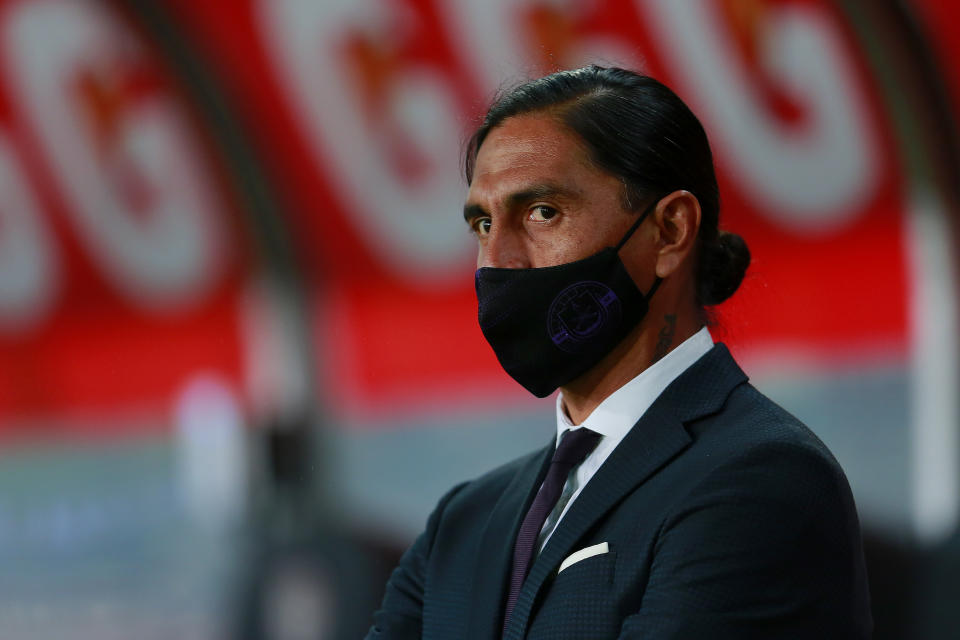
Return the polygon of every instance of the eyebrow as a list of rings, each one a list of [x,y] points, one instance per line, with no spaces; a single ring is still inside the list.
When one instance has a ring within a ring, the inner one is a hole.
[[[539,199],[550,198],[573,199],[579,196],[581,192],[555,183],[541,183],[507,195],[506,204],[508,209],[514,209],[528,202]],[[478,217],[489,215],[485,209],[479,204],[466,204],[463,209],[464,221],[469,222]]]

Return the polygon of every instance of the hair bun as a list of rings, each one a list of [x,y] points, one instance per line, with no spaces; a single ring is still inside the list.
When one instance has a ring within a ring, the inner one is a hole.
[[[720,231],[715,241],[702,247],[700,259],[699,296],[701,304],[708,306],[719,304],[729,298],[738,288],[743,279],[751,258],[749,250],[744,240],[737,234],[725,231]]]

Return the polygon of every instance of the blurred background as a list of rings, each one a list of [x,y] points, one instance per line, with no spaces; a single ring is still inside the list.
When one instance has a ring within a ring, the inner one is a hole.
[[[878,638],[960,638],[960,344],[958,329],[960,13],[952,0],[128,0],[0,0],[0,567],[0,638],[277,638],[361,638],[395,562],[447,487],[547,442],[554,429],[553,401],[535,401],[502,372],[476,325],[473,242],[459,214],[466,188],[458,168],[462,142],[499,88],[560,68],[596,62],[636,67],[668,83],[699,114],[713,143],[723,199],[721,224],[745,236],[755,257],[741,292],[718,309],[714,337],[727,342],[756,385],[802,419],[831,447],[849,476],[863,524]]]

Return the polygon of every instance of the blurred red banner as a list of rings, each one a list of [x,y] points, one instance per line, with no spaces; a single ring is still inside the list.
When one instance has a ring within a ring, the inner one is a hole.
[[[275,0],[216,2],[168,1],[165,5],[188,49],[213,70],[228,103],[241,121],[294,236],[313,296],[314,349],[327,387],[317,392],[343,412],[428,409],[443,405],[522,401],[523,391],[504,375],[476,327],[471,238],[459,214],[466,188],[458,172],[461,143],[500,86],[563,67],[604,60],[639,68],[672,86],[701,118],[711,138],[721,183],[722,225],[744,235],[755,257],[742,291],[720,308],[718,334],[746,358],[792,353],[825,367],[876,357],[907,357],[910,290],[904,235],[908,180],[876,71],[847,16],[827,0],[520,2],[507,1],[371,0],[332,4]],[[104,3],[0,1],[3,67],[0,71],[0,181],[11,195],[0,206],[0,262],[20,274],[0,289],[0,418],[167,405],[171,394],[197,371],[215,371],[240,385],[245,372],[238,303],[250,265],[225,179],[160,53]],[[917,0],[943,61],[960,54],[944,23],[951,10],[944,2]],[[943,65],[957,88],[955,65]]]
[[[0,423],[40,419],[49,424],[64,416],[165,409],[170,396],[196,371],[215,371],[237,381],[241,375],[237,304],[244,248],[228,215],[229,198],[184,99],[157,55],[133,29],[104,5],[84,2],[34,2],[0,1],[0,179],[4,193],[0,219]],[[95,421],[105,427],[123,422]]]

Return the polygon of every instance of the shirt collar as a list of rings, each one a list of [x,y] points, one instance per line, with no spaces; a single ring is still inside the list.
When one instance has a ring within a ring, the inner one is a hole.
[[[584,427],[618,441],[623,438],[669,384],[713,347],[713,341],[707,327],[701,329],[663,357],[603,400],[581,425],[573,425],[564,410],[562,393],[558,394],[556,402],[557,426],[557,442],[564,431]]]

